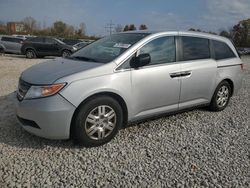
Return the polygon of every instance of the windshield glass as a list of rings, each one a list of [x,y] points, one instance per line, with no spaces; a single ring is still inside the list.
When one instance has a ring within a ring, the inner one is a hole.
[[[59,39],[55,38],[55,39],[57,42],[65,45],[65,43]]]
[[[96,62],[107,63],[113,60],[119,56],[132,46],[132,45],[136,43],[140,40],[148,35],[147,33],[119,33],[121,34],[116,34],[100,39],[96,42],[92,43],[73,54],[70,58],[75,58],[81,60],[87,61],[87,60]]]

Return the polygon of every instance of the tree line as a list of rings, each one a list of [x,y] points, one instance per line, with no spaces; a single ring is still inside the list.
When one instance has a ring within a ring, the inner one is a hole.
[[[217,34],[218,33],[212,32],[201,31],[200,29],[196,29],[190,28],[189,30],[191,31],[204,32],[218,35],[231,39],[237,47],[250,47],[250,19],[246,19],[246,20],[239,21],[238,23],[231,28],[227,30],[223,30]]]
[[[30,17],[25,17],[21,22],[24,26],[24,30],[20,32],[16,33],[11,33],[8,29],[6,24],[2,22],[0,22],[0,34],[26,34],[38,36],[52,36],[66,38],[80,38],[91,39],[95,39],[98,37],[92,36],[88,36],[86,33],[86,26],[84,22],[80,23],[78,27],[75,27],[66,23],[62,21],[57,21],[53,23],[51,27],[46,27],[46,26],[45,22],[41,27],[41,23],[36,20],[32,17],[28,16]]]

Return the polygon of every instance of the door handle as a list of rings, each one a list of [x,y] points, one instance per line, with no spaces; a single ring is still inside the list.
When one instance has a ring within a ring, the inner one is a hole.
[[[191,71],[182,71],[184,72],[171,73],[169,74],[171,78],[185,77],[189,77],[191,75]]]
[[[181,76],[179,77],[189,77],[191,75],[191,71],[183,71],[185,72],[181,72]]]
[[[181,76],[181,75],[180,71],[179,73],[171,73],[169,74],[171,78],[176,78]]]

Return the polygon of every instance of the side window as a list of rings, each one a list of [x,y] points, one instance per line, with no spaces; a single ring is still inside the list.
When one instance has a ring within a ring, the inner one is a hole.
[[[51,38],[45,38],[45,43],[49,44],[53,44],[57,42],[53,39]]]
[[[232,50],[230,48],[226,43],[213,40],[213,42],[212,40],[215,55],[215,59],[218,60],[230,58],[236,57]]]
[[[186,61],[191,60],[206,59],[210,58],[210,53],[209,40],[207,39],[195,37],[187,37],[183,36],[182,38],[183,52],[183,60]]]
[[[154,40],[148,43],[139,50],[139,53],[142,54],[146,53],[150,54],[151,58],[150,66],[151,65],[167,63],[175,62],[176,60],[176,52],[175,37],[169,36],[167,37],[162,37]]]
[[[118,66],[120,67],[116,69],[118,70],[127,69],[132,68],[130,66],[130,62],[133,57],[135,57],[135,54],[134,54],[129,58],[120,66]]]
[[[13,38],[15,43],[20,43],[24,40],[23,39],[17,38]]]
[[[3,36],[2,41],[13,42],[12,38],[8,37],[4,37]]]
[[[30,41],[39,43],[43,43],[43,41],[44,41],[42,37],[34,37],[36,38],[31,38]]]

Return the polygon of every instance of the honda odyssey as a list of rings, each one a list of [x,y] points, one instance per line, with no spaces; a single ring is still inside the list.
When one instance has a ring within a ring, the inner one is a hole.
[[[202,33],[188,32],[126,32],[112,35],[101,39],[81,49],[67,58],[59,58],[36,65],[26,70],[21,74],[17,94],[17,117],[25,130],[39,136],[51,139],[67,139],[71,137],[80,144],[86,146],[99,146],[111,140],[117,133],[120,128],[128,123],[194,107],[208,105],[212,111],[221,111],[227,106],[232,95],[240,89],[242,80],[243,64],[233,44],[227,39],[219,36]]]

